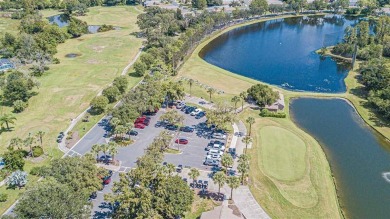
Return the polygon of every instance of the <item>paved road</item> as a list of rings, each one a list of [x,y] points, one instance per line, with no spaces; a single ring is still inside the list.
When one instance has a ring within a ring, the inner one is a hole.
[[[103,190],[97,192],[97,198],[94,200],[92,200],[93,208],[92,207],[91,217],[95,219],[102,219],[109,218],[111,211],[110,205],[104,200],[104,194],[108,194],[112,192],[112,188],[114,183],[119,181],[119,174],[118,172],[114,172],[112,176],[112,181],[109,185],[105,186]]]

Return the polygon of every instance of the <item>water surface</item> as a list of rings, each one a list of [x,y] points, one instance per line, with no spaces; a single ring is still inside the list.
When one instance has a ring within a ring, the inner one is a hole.
[[[339,200],[346,213],[347,218],[373,218],[377,219],[384,218],[390,218],[390,182],[386,181],[383,174],[390,171],[390,143],[380,136],[367,126],[354,109],[346,101],[339,99],[326,99],[300,98],[292,101],[290,105],[291,115],[295,123],[305,130],[319,141],[325,152],[336,180],[338,190]]]
[[[322,59],[315,51],[325,46],[334,45],[342,40],[345,28],[350,25],[354,25],[358,20],[349,20],[340,16],[317,16],[313,17],[301,17],[272,20],[253,24],[237,28],[223,34],[212,41],[200,51],[200,56],[205,60],[210,63],[232,72],[268,83],[284,87],[287,89],[322,92],[344,92],[346,88],[344,80],[348,73],[348,69],[345,65],[341,65],[331,58],[327,57]]]
[[[52,24],[56,24],[60,27],[65,27],[69,25],[69,17],[63,14],[58,14],[60,15],[55,15],[48,17],[49,23]],[[88,25],[88,32],[92,34],[95,33],[97,33],[99,28],[100,28],[100,25]]]

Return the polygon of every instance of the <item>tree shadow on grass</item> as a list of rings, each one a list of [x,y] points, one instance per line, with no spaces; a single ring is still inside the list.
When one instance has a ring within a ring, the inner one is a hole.
[[[131,77],[137,78],[141,78],[143,76],[139,76],[134,70],[133,72],[129,72],[128,75]]]

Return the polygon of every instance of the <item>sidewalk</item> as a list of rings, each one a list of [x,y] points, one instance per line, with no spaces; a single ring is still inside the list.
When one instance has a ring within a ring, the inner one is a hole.
[[[252,194],[247,186],[240,186],[240,187],[234,190],[233,191],[233,198],[236,205],[239,209],[246,219],[270,219],[270,217],[256,201]]]
[[[233,199],[236,205],[239,209],[246,219],[266,219],[271,218],[267,214],[257,202],[251,193],[248,186],[241,186],[233,191]],[[245,145],[242,141],[243,137],[247,134],[247,130],[244,123],[240,120],[237,125],[235,122],[233,125],[234,133],[240,132],[244,134],[240,136],[234,135],[233,139],[236,138],[236,144],[229,146],[236,148],[236,153],[238,156],[244,153]],[[236,170],[238,164],[236,159],[233,166]],[[233,142],[235,140],[232,140],[232,144]],[[249,146],[248,144],[248,148],[250,148]]]

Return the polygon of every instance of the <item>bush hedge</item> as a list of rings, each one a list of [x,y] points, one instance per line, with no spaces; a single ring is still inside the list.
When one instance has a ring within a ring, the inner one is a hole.
[[[36,146],[32,148],[34,158],[35,157],[41,157],[39,156],[43,155],[44,151],[43,151],[42,147],[38,146]]]
[[[260,116],[265,117],[269,117],[282,118],[286,118],[286,114],[283,112],[270,112],[270,111],[266,109],[262,109],[260,113]]]
[[[3,202],[7,201],[8,197],[8,195],[4,193],[0,193],[0,202]]]

